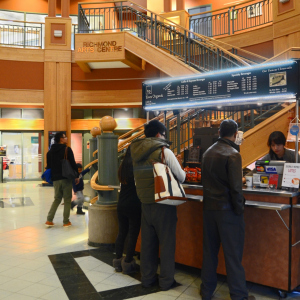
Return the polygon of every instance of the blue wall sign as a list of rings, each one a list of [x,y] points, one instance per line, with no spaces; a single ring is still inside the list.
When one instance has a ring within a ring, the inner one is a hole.
[[[296,136],[299,132],[299,126],[295,125],[294,125],[290,128],[290,132],[291,134]]]

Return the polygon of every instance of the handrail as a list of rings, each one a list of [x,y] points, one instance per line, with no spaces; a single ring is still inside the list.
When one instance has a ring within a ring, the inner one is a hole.
[[[208,40],[214,44],[216,41],[215,39],[193,32],[190,31],[180,25],[175,23],[171,20],[160,15],[158,15],[159,17],[163,19],[168,20],[169,23],[172,23],[178,27],[184,30],[186,30],[194,35],[198,36],[202,39]],[[254,56],[256,56],[264,60],[268,59],[264,57],[251,52],[240,48],[238,47],[236,47],[224,42],[218,41],[218,42],[222,43],[227,46],[229,46],[245,53],[250,54]],[[141,8],[145,9],[147,11],[156,15],[155,13],[129,0],[130,1],[119,1],[122,2],[129,2],[140,7]],[[246,0],[243,4],[254,1],[256,0]],[[223,48],[221,50],[223,51],[224,48],[217,45],[215,45],[219,48]],[[232,57],[236,58],[236,54]],[[230,51],[229,53],[232,55],[232,54]],[[118,1],[114,1],[112,2],[116,2]],[[108,3],[110,2],[106,2],[104,3]],[[240,5],[240,2],[239,4],[236,5]],[[103,3],[105,2],[100,2]],[[233,6],[228,6],[231,7]],[[206,13],[208,12],[203,12]]]
[[[202,40],[206,42],[207,43],[200,42],[198,39],[197,42],[206,46],[210,46],[214,47],[214,50],[218,49],[240,63],[240,64],[244,66],[248,66],[250,65],[246,62],[239,56],[216,44],[214,39],[208,37],[191,31],[185,28],[180,25],[175,23],[171,20],[155,13],[142,6],[131,1],[126,1],[120,0],[122,1],[116,1],[94,2],[79,2],[78,4],[79,6],[84,5],[93,4],[102,5],[106,3],[114,3],[128,2],[152,14],[160,19],[166,20],[167,24],[165,25],[175,26],[175,28],[178,28],[188,34],[196,36]]]
[[[235,4],[214,10],[207,11],[194,14],[189,14],[189,17],[194,16],[201,15],[203,14],[215,12],[224,10],[237,6],[255,1],[256,0],[246,0],[246,1]]]
[[[269,62],[278,57],[281,55],[282,55],[287,52],[292,51],[300,51],[300,47],[291,47],[287,49],[274,56],[270,58],[265,61],[266,63]]]
[[[253,5],[258,4],[264,0],[246,0],[246,1],[235,4],[230,5],[223,8],[203,12],[194,14],[189,14],[189,18],[196,16],[200,16],[206,14],[211,14],[211,16],[207,16],[203,17],[203,19],[209,18],[215,16],[219,15],[214,13],[221,11],[224,11],[224,13],[228,13],[228,18],[230,13],[237,12],[241,9],[245,8],[245,6],[242,6],[248,3],[252,3]],[[238,47],[234,47],[231,45],[227,43],[221,41],[217,39],[214,39],[215,42],[219,42],[220,44],[225,45],[228,47],[233,48],[239,51],[257,58],[264,61],[268,59],[267,58],[262,56],[240,48]],[[260,26],[262,26],[267,24],[269,23],[264,23],[266,24],[260,24]],[[195,21],[197,20],[201,20],[202,18],[198,18],[200,19],[194,19]],[[229,24],[230,25],[231,24],[231,19]],[[227,35],[230,35],[229,31]],[[268,1],[268,5],[270,4]],[[218,34],[221,35],[223,34]]]
[[[0,21],[14,22],[25,23],[40,24],[44,25],[45,23],[46,22],[41,22],[25,21],[18,20],[4,19],[0,18]],[[71,25],[79,25],[77,24],[71,23],[73,24]]]

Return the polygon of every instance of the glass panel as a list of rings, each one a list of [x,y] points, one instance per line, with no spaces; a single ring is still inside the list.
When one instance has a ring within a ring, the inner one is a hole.
[[[21,109],[2,108],[2,112],[1,115],[2,113],[2,118],[8,118],[21,119]]]
[[[3,175],[3,180],[8,179],[22,179],[22,134],[20,133],[3,133],[2,136],[2,144],[7,146],[7,153],[6,160],[8,163],[8,169],[4,170]]]
[[[133,112],[132,108],[126,108],[124,109],[114,109],[113,112],[114,118],[133,118]]]
[[[71,109],[71,119],[84,119],[84,110],[82,109]]]
[[[92,118],[95,119],[101,118],[105,116],[112,116],[112,109],[93,109],[92,114]]]
[[[23,109],[23,111],[22,118],[25,119],[43,119],[44,117],[44,113],[43,109]]]
[[[42,160],[41,133],[23,133],[23,178],[26,179],[40,179],[42,172]]]
[[[71,147],[73,151],[74,154],[75,162],[78,163],[82,164],[82,133],[71,133]]]

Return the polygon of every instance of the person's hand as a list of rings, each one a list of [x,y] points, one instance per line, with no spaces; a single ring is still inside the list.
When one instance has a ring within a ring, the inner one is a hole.
[[[75,183],[76,185],[79,184],[80,181],[79,178],[75,178]]]
[[[244,176],[242,179],[242,183],[245,184],[246,184],[246,180]]]

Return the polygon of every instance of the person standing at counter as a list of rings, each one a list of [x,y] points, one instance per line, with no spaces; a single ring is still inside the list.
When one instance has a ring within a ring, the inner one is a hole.
[[[245,230],[244,215],[244,210],[245,200],[242,193],[242,160],[239,151],[239,146],[235,144],[236,137],[238,133],[238,124],[233,120],[229,119],[223,121],[220,126],[219,133],[220,139],[203,154],[202,165],[203,201],[203,264],[201,274],[201,281],[200,294],[203,300],[211,300],[217,284],[217,276],[216,272],[218,264],[218,255],[221,243],[223,248],[226,267],[227,278],[230,294],[232,300],[255,299],[253,296],[248,296],[245,277],[245,272],[241,263],[243,255]]]
[[[150,287],[157,284],[157,275],[159,248],[160,250],[160,266],[159,285],[162,291],[166,291],[178,285],[174,279],[175,271],[175,257],[176,235],[177,213],[176,206],[155,203],[155,197],[153,167],[152,162],[161,162],[162,147],[164,147],[165,162],[180,182],[184,181],[186,176],[174,154],[168,147],[168,143],[166,140],[166,128],[162,123],[157,120],[153,120],[145,125],[144,133],[146,138],[133,141],[130,146],[134,175],[138,197],[142,203],[141,238],[141,259],[140,263],[141,273],[141,281],[143,287]]]

